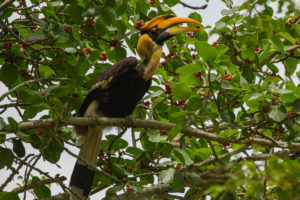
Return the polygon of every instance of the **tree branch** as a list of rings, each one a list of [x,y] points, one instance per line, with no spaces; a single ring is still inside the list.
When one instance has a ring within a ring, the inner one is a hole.
[[[34,182],[24,186],[14,189],[13,192],[20,193],[21,193],[28,190],[44,185],[53,183],[62,182],[66,180],[66,177],[57,175],[56,177],[49,179],[43,180],[38,182]]]
[[[0,11],[1,11],[6,8],[9,4],[13,2],[15,0],[7,0],[3,2],[0,6]]]
[[[3,95],[0,96],[0,101],[7,96],[12,93],[19,89],[19,88],[30,85],[32,83],[48,80],[52,80],[63,81],[71,80],[68,78],[64,78],[50,77],[46,77],[44,78],[40,78],[27,81],[18,85],[12,89],[11,89],[3,94]]]
[[[60,119],[62,120],[52,118],[32,121],[24,122],[19,123],[18,129],[22,131],[33,129],[42,128],[50,128],[58,122],[58,126],[63,126],[70,125],[81,126],[100,125],[107,126],[128,127],[128,120],[121,118],[107,118],[103,117],[99,118],[90,118],[74,117],[67,119]],[[208,132],[202,130],[189,127],[184,127],[181,132],[186,136],[193,136],[197,138],[203,138],[222,143],[226,142],[240,144],[244,144],[246,141],[236,140],[230,140]],[[162,129],[171,130],[176,124],[162,122],[154,120],[132,120],[131,128],[143,128]],[[293,142],[288,144],[287,142],[278,141],[274,142],[269,140],[255,137],[253,139],[254,144],[263,146],[296,149],[296,150],[300,149],[300,143]],[[4,132],[15,132],[12,128],[7,125],[0,130]]]
[[[185,7],[193,9],[207,9],[205,8],[209,5],[206,4],[201,6],[192,6],[185,3],[181,1],[179,3]]]

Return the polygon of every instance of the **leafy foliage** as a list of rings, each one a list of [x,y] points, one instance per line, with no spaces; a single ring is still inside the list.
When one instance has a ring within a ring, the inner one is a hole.
[[[168,53],[164,53],[160,68],[155,76],[149,92],[140,103],[133,113],[135,119],[150,119],[177,124],[172,128],[159,129],[132,128],[132,143],[128,142],[129,135],[118,137],[114,134],[106,135],[102,142],[98,163],[100,173],[96,174],[93,185],[106,189],[106,199],[112,199],[118,195],[121,199],[123,193],[132,193],[149,199],[156,198],[175,199],[174,195],[167,196],[169,192],[179,192],[187,199],[196,199],[208,197],[215,199],[298,199],[300,192],[299,181],[300,113],[299,65],[300,61],[300,24],[299,13],[292,0],[278,0],[278,11],[269,6],[270,0],[246,0],[236,7],[231,0],[222,0],[228,8],[221,11],[222,18],[207,27],[201,26],[202,32],[192,33],[177,36],[166,43]],[[21,121],[12,115],[6,118],[0,117],[0,169],[12,172],[12,177],[6,180],[10,183],[15,175],[14,166],[27,166],[34,171],[32,164],[43,158],[53,164],[59,162],[62,152],[67,152],[66,143],[74,145],[75,141],[71,136],[71,129],[67,126],[58,126],[54,123],[50,127],[37,122],[39,129],[22,129],[19,124],[34,119],[63,119],[72,117],[72,112],[78,110],[90,87],[101,73],[115,63],[131,54],[135,54],[141,20],[145,22],[158,15],[173,14],[172,8],[181,2],[177,0],[143,0],[139,1],[129,0],[72,1],[68,0],[54,1],[21,0],[18,2],[6,1],[0,5],[1,36],[0,41],[0,81],[8,88],[0,97],[0,113],[17,112]],[[26,174],[23,179],[24,186],[31,185],[36,198],[48,198],[52,193],[51,188],[44,184],[43,179],[49,179],[50,183],[57,182],[45,172],[39,177]],[[19,199],[17,190],[9,191],[3,190],[0,194],[1,199]],[[23,144],[30,144],[38,152],[34,156],[28,153]],[[182,133],[185,127],[191,127],[202,135]],[[198,12],[192,11],[189,17],[202,22],[202,18]],[[217,40],[212,43],[207,42],[210,36],[217,36]],[[157,191],[162,191],[163,195],[157,197]],[[217,137],[204,136],[209,133]],[[68,187],[60,183],[64,190]],[[0,188],[5,189],[4,183]]]

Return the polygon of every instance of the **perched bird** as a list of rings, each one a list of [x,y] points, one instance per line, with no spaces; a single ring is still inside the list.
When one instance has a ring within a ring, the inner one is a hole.
[[[163,15],[155,18],[144,25],[141,29],[141,35],[138,41],[137,50],[143,61],[137,67],[137,60],[134,56],[126,58],[113,65],[103,73],[100,76],[89,92],[81,106],[79,112],[79,117],[109,117],[122,118],[131,114],[140,100],[148,90],[151,84],[151,78],[158,69],[160,65],[160,60],[162,53],[162,47],[164,42],[175,35],[191,31],[199,31],[199,29],[188,27],[173,27],[174,25],[182,23],[191,23],[200,24],[200,22],[192,19],[181,17],[177,17],[173,15]],[[94,174],[93,167],[97,167],[97,158],[99,151],[103,127],[99,126],[91,126],[87,127],[74,127],[73,132],[77,135],[84,135],[85,139],[79,154],[80,159],[77,160],[72,174],[70,184],[71,194],[71,199],[87,199],[91,190]]]

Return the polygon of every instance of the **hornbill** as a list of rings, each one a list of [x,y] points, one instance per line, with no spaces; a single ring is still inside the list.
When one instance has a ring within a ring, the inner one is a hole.
[[[141,29],[141,35],[138,41],[137,50],[143,61],[137,67],[137,60],[134,56],[126,58],[113,65],[108,69],[102,73],[87,95],[79,110],[79,117],[107,117],[122,118],[130,115],[133,111],[137,104],[148,90],[151,84],[151,78],[160,66],[160,60],[162,53],[162,47],[164,42],[175,35],[191,31],[199,31],[199,29],[188,27],[173,27],[174,25],[182,23],[193,23],[200,24],[200,22],[192,19],[181,17],[177,17],[174,15],[163,15],[155,18],[148,22]],[[102,135],[102,130],[106,127],[96,126],[91,126],[87,127],[74,127],[73,132],[77,135],[84,135],[84,139],[82,147],[79,154],[79,158],[75,164],[70,183],[71,194],[71,199],[87,199],[91,190],[94,175],[94,171],[92,168],[97,166],[97,157],[99,153],[99,149]]]

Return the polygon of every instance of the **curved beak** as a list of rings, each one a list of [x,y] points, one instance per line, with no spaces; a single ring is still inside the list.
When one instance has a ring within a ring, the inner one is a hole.
[[[178,17],[174,15],[161,15],[163,16],[159,16],[151,20],[143,26],[141,30],[151,29],[152,28],[156,27],[160,29],[167,29],[177,24],[184,23],[190,23],[201,24],[201,23],[193,19],[182,17]]]
[[[150,21],[143,26],[141,30],[144,31],[155,27],[162,30],[162,31],[159,35],[159,40],[161,41],[165,41],[174,36],[183,33],[190,31],[203,31],[201,30],[196,28],[190,27],[172,27],[172,26],[183,23],[188,23],[201,24],[201,23],[193,19],[182,17],[178,17],[174,15],[163,15],[155,18]]]

